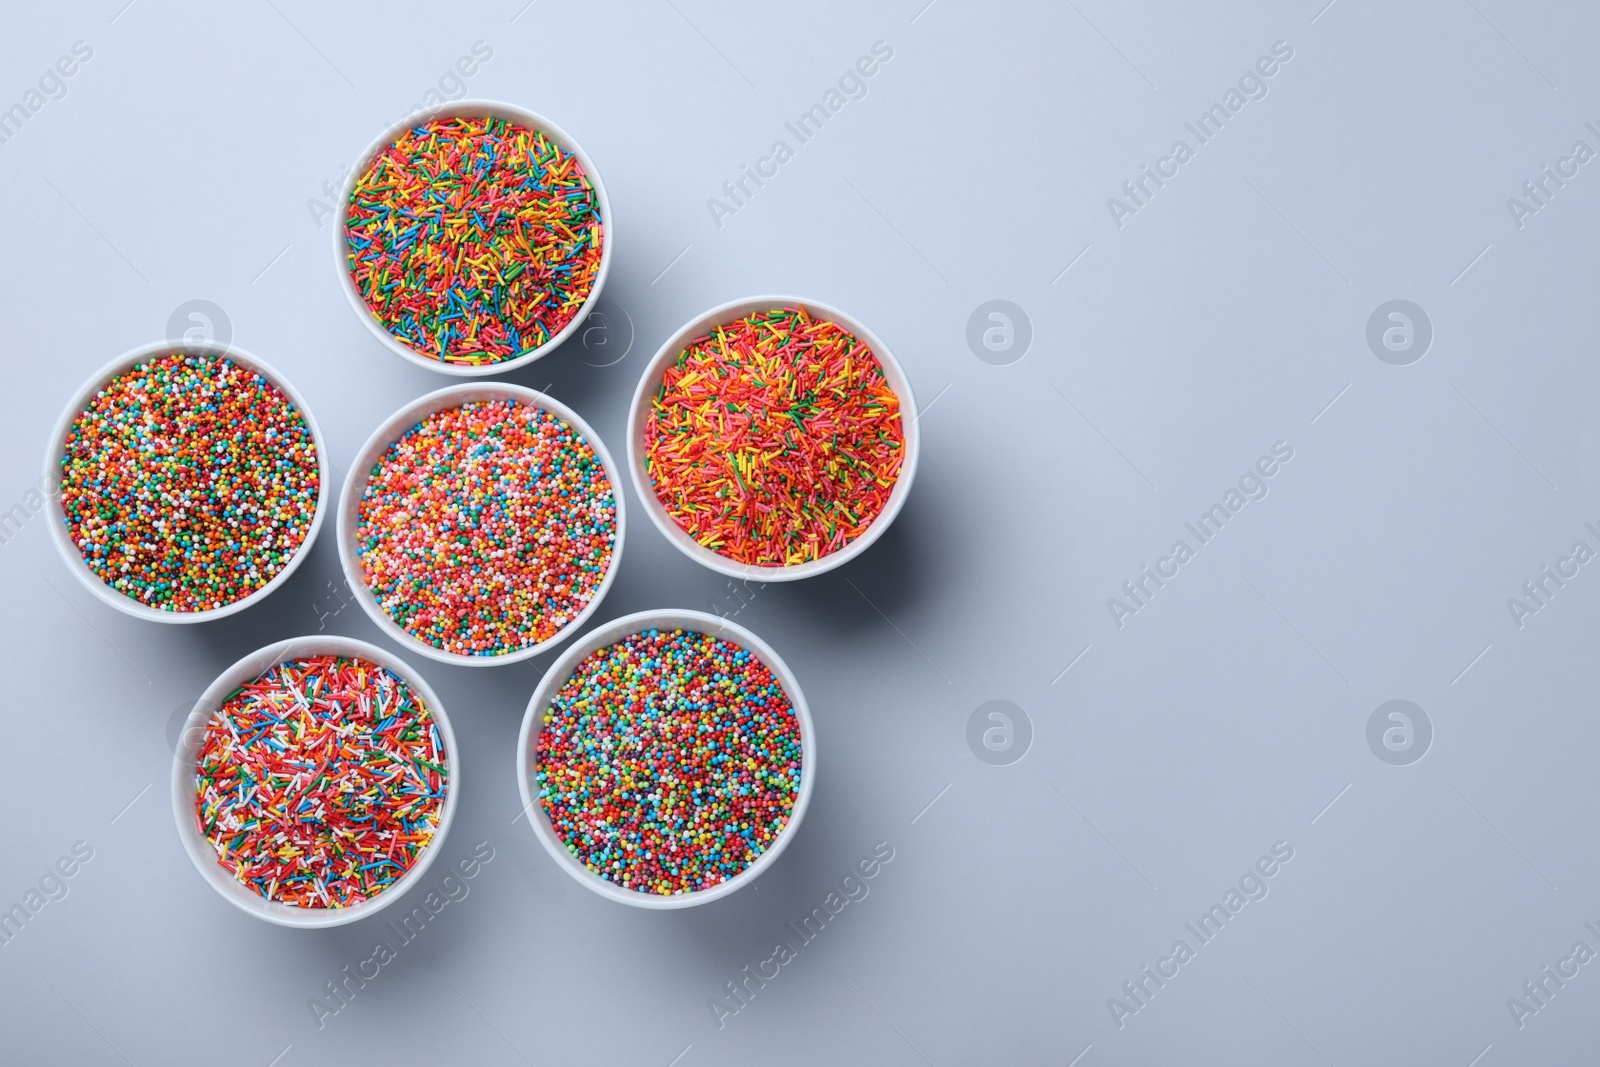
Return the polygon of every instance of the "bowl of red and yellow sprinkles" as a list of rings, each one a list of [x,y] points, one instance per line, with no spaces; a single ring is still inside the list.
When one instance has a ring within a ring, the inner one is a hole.
[[[645,370],[634,396],[628,434],[630,476],[652,521],[673,544],[705,566],[732,577],[768,581],[794,580],[831,570],[863,551],[894,521],[909,491],[917,462],[919,439],[910,382],[883,343],[868,328],[839,310],[796,297],[772,296],[736,301],[713,309],[684,326],[662,346]]]
[[[574,411],[545,394],[503,382],[452,386],[420,398],[382,424],[361,450],[341,495],[338,524],[341,559],[348,582],[367,613],[390,637],[432,659],[460,665],[485,666],[515,662],[541,653],[574,632],[594,612],[615,578],[623,542],[624,514],[618,471],[600,439]]]
[[[543,117],[505,104],[465,101],[409,118],[381,136],[352,171],[341,198],[335,244],[340,280],[358,315],[386,347],[415,364],[451,375],[499,374],[547,354],[578,329],[600,293],[610,265],[611,210],[594,164],[570,137]]]
[[[328,494],[327,451],[307,404],[279,373],[238,348],[162,344],[136,350],[95,373],[68,405],[57,424],[47,460],[47,484],[54,485],[52,539],[73,573],[101,600],[136,617],[165,622],[201,622],[231,614],[268,595],[298,567],[318,531]]]
[[[324,927],[353,921],[392,903],[422,876],[453,820],[459,783],[454,736],[437,695],[403,662],[371,644],[330,635],[292,639],[260,650],[236,663],[210,686],[189,716],[174,764],[172,787],[177,824],[185,849],[205,879],[231,903],[263,919],[289,926]]]
[[[702,904],[734,892],[770,866],[793,837],[807,808],[816,774],[812,722],[796,678],[773,649],[749,630],[710,614],[680,610],[643,612],[620,618],[581,637],[553,663],[529,702],[518,743],[517,774],[525,811],[542,844],[567,873],[600,895],[635,907],[666,909]]]

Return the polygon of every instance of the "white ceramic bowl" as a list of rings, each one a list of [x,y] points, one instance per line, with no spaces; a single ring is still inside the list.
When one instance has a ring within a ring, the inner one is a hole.
[[[395,413],[368,438],[354,461],[340,497],[337,512],[337,533],[341,563],[347,583],[363,609],[390,638],[428,658],[458,666],[494,666],[522,661],[545,652],[578,631],[598,607],[613,582],[619,567],[625,536],[625,508],[620,473],[599,435],[570,408],[544,393],[508,383],[488,382],[451,386],[423,396]],[[563,419],[586,440],[601,462],[612,487],[616,513],[615,537],[610,565],[590,601],[566,625],[549,639],[513,652],[490,656],[465,655],[435,648],[404,629],[386,613],[366,583],[356,543],[359,505],[372,471],[392,444],[419,422],[438,411],[486,400],[510,400],[537,406]]]
[[[774,295],[745,298],[714,307],[683,326],[665,342],[646,366],[632,400],[628,426],[628,466],[633,486],[650,520],[670,542],[689,557],[716,572],[734,578],[770,582],[797,580],[833,570],[863,552],[884,533],[901,509],[910,490],[921,449],[915,401],[909,379],[882,340],[857,319],[824,303],[795,296]],[[645,453],[643,435],[653,399],[667,368],[692,340],[709,332],[714,326],[733,322],[755,312],[799,305],[814,317],[835,322],[867,345],[877,359],[888,383],[900,400],[904,441],[904,455],[898,477],[885,506],[866,531],[839,550],[815,560],[789,566],[745,565],[701,545],[675,522],[655,492],[644,465]]]
[[[429,370],[457,376],[474,377],[505,373],[545,356],[578,331],[599,298],[613,259],[614,228],[611,206],[597,168],[577,142],[551,121],[533,112],[511,105],[494,101],[462,100],[412,115],[387,130],[370,145],[350,171],[343,184],[336,211],[334,231],[335,266],[341,286],[358,317],[386,348],[412,363]],[[346,226],[352,190],[375,157],[406,131],[425,122],[439,119],[486,116],[503,119],[544,132],[548,138],[577,159],[594,190],[603,229],[600,265],[590,292],[574,318],[544,344],[511,360],[480,366],[448,363],[417,351],[394,336],[374,316],[362,298],[349,271]]]
[[[392,904],[421,879],[441,849],[456,812],[460,782],[459,751],[445,710],[434,691],[410,666],[391,653],[367,643],[334,635],[315,635],[283,641],[250,654],[229,667],[204,692],[187,718],[174,759],[171,784],[174,813],[182,846],[204,879],[223,897],[243,911],[273,924],[304,928],[325,928],[357,921]],[[196,824],[196,766],[207,723],[233,691],[280,662],[316,655],[341,655],[376,663],[399,677],[431,713],[445,748],[446,795],[432,840],[405,874],[370,899],[344,908],[305,908],[265,898],[239,882],[217,859],[213,848]]]
[[[664,910],[694,906],[724,897],[753,881],[778,858],[798,829],[814,789],[816,758],[813,723],[795,675],[771,647],[746,628],[716,616],[692,610],[654,610],[627,615],[594,630],[569,646],[547,671],[529,701],[519,736],[516,754],[516,773],[524,812],[541,843],[565,872],[593,891],[609,899],[640,908]],[[633,634],[650,629],[670,630],[679,628],[707,634],[738,645],[756,655],[780,683],[798,718],[801,735],[801,784],[788,820],[772,844],[748,867],[730,879],[709,888],[676,895],[653,894],[622,887],[589,871],[562,843],[534,790],[537,739],[543,728],[543,717],[552,700],[584,656]]]
[[[280,374],[266,363],[234,346],[162,342],[139,347],[98,370],[77,392],[55,424],[43,475],[51,491],[46,507],[51,539],[70,571],[96,598],[134,617],[158,622],[182,624],[203,622],[229,616],[261,600],[285,583],[306,557],[320,529],[329,497],[330,468],[326,443],[304,397]],[[109,586],[90,569],[68,533],[60,502],[61,463],[65,452],[65,438],[77,416],[83,412],[91,399],[112,379],[145,360],[180,351],[224,357],[263,376],[288,398],[306,422],[318,457],[319,489],[312,521],[303,540],[283,568],[262,587],[247,596],[221,607],[191,613],[154,608]]]

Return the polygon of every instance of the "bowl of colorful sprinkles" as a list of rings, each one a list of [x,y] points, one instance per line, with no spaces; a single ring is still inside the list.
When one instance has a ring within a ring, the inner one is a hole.
[[[329,482],[326,447],[306,402],[278,372],[238,348],[164,343],[139,348],[99,370],[73,397],[55,426],[46,463],[46,483],[53,486],[51,537],[70,570],[97,598],[135,617],[174,623],[204,622],[240,611],[284,583],[304,558],[321,525]]]
[[[185,850],[206,881],[231,903],[257,917],[285,926],[326,927],[355,921],[394,902],[424,875],[454,818],[460,784],[455,741],[442,705],[424,680],[395,656],[365,642],[323,634],[293,639],[256,651],[228,668],[201,696],[186,722],[173,766],[172,795],[177,825]]]
[[[750,882],[775,861],[800,826],[816,777],[813,727],[807,706],[792,672],[766,643],[741,626],[709,614],[676,609],[629,614],[583,636],[552,664],[528,703],[517,748],[517,776],[525,811],[541,843],[569,874],[602,896],[634,906],[659,910],[692,906],[723,897]]]
[[[609,269],[612,218],[604,187],[591,160],[569,136],[540,115],[498,102],[464,101],[411,117],[380,136],[351,171],[341,198],[334,240],[339,278],[357,314],[387,348],[417,365],[445,373],[470,376],[500,373],[544,356],[577,330],[599,296]]]
[[[836,568],[869,547],[892,524],[910,490],[920,447],[911,383],[884,344],[858,320],[818,302],[785,296],[765,296],[726,303],[689,322],[662,346],[645,370],[633,399],[628,430],[629,470],[636,490],[654,526],[687,555],[717,572],[737,578],[776,581],[800,579]]]
[[[615,578],[623,543],[624,515],[619,473],[598,435],[571,409],[544,394],[505,382],[451,386],[427,395],[399,411],[375,431],[360,452],[342,492],[338,510],[338,538],[345,577],[367,614],[393,639],[431,658],[456,665],[485,666],[516,662],[541,653],[571,634],[594,612]]]

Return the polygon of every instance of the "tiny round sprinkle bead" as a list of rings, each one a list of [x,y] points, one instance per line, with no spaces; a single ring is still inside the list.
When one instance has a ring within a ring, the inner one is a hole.
[[[427,416],[391,445],[373,468],[359,503],[356,546],[366,583],[384,612],[407,632],[436,649],[465,656],[502,656],[551,639],[592,601],[612,564],[616,538],[616,504],[613,486],[597,453],[569,423],[542,408],[516,400],[485,400],[445,409]]]
[[[691,341],[666,371],[653,400],[643,431],[646,470],[657,497],[675,523],[699,544],[741,564],[789,567],[836,552],[863,533],[884,509],[898,477],[905,450],[899,399],[887,382],[877,358],[863,342],[834,322],[812,318],[803,307],[790,307],[752,314]]]
[[[446,792],[449,759],[432,714],[401,679],[371,661],[337,656],[317,656],[283,662],[233,692],[207,724],[196,771],[196,825],[215,851],[219,863],[263,898],[305,908],[342,908],[372,898],[409,871],[436,833]]]
[[[604,233],[597,192],[577,158],[542,131],[494,117],[450,117],[430,120],[407,130],[379,152],[353,184],[346,223],[349,272],[360,296],[376,320],[390,335],[416,352],[448,364],[480,367],[510,361],[546,344],[575,318],[595,286],[601,264]]]
[[[788,822],[802,783],[802,742],[798,718],[778,679],[754,654],[736,644],[694,631],[653,629],[637,633],[586,656],[550,703],[537,741],[535,789],[560,841],[590,872],[625,888],[656,895],[676,895],[709,888],[740,874],[771,846]]]
[[[170,612],[197,612],[225,607],[261,589],[287,565],[310,531],[320,491],[319,461],[308,423],[286,395],[260,374],[225,357],[207,353],[171,352],[138,364],[104,384],[74,420],[67,435],[61,469],[61,516],[86,565],[108,586],[148,606]]]

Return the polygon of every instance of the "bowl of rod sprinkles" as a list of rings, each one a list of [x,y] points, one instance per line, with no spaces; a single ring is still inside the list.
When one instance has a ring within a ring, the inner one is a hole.
[[[799,828],[816,779],[813,723],[796,678],[773,649],[750,631],[728,620],[692,610],[644,611],[618,619],[579,638],[552,664],[529,701],[517,746],[517,775],[525,812],[539,840],[565,871],[593,891],[624,904],[651,909],[681,908],[709,902],[748,884],[774,862]]]
[[[574,333],[599,297],[610,266],[612,212],[597,170],[578,144],[548,119],[514,106],[484,101],[462,101],[409,117],[379,137],[347,177],[334,230],[338,276],[354,310],[383,345],[416,365],[449,374],[471,376],[501,373],[547,354]]]
[[[358,455],[342,491],[338,509],[338,538],[345,577],[366,613],[393,639],[429,658],[458,665],[487,666],[516,662],[543,652],[576,631],[596,609],[615,578],[623,543],[624,513],[618,471],[597,434],[573,410],[540,392],[505,383],[455,385],[426,395],[395,414],[374,432]]]
[[[352,922],[391,904],[421,878],[442,844],[456,811],[460,775],[455,740],[443,707],[427,683],[398,657],[365,642],[329,635],[294,638],[256,651],[228,668],[200,697],[185,724],[173,765],[172,794],[178,831],[186,852],[207,882],[232,904],[257,917],[285,926],[326,927]]]
[[[726,303],[689,322],[662,346],[645,370],[633,398],[628,427],[629,469],[635,488],[652,523],[681,551],[714,571],[736,578],[776,581],[804,578],[836,568],[869,547],[895,519],[909,492],[920,448],[911,383],[884,343],[861,323],[835,308],[791,296],[764,296]]]
[[[46,461],[46,484],[52,486],[50,536],[71,572],[100,600],[135,617],[170,623],[204,622],[238,612],[281,586],[305,557],[321,525],[329,490],[327,449],[306,401],[275,369],[238,348],[165,342],[136,349],[95,372],[68,404],[55,427]]]

